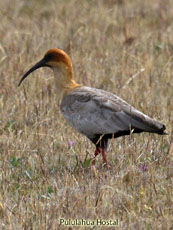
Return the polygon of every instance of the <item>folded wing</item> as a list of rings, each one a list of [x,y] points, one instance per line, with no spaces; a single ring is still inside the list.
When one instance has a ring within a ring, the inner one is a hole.
[[[139,111],[120,98],[115,95],[110,93],[103,90],[86,87],[78,87],[66,95],[63,99],[60,107],[63,114],[65,118],[71,125],[74,128],[79,132],[91,138],[98,134],[114,134],[125,131],[129,130],[138,132],[142,132],[142,131],[155,133],[162,134],[164,133],[165,126],[161,123],[149,117],[143,113]]]

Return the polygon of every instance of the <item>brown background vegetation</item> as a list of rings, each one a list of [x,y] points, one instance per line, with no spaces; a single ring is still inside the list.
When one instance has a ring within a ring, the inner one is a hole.
[[[172,169],[173,141],[171,137],[173,121],[173,57],[173,0],[148,0],[144,1],[136,0],[129,1],[121,0],[54,0],[50,1],[42,0],[21,1],[17,0],[0,0],[0,107],[0,229],[62,229],[59,225],[59,218],[98,219],[119,219],[119,229],[171,229],[172,224],[172,181],[173,173]],[[75,79],[82,84],[111,91],[124,99],[140,110],[164,123],[167,127],[169,135],[162,137],[157,135],[143,134],[118,139],[110,142],[108,156],[109,162],[113,165],[113,169],[108,171],[101,167],[102,159],[98,158],[95,170],[88,167],[88,159],[93,157],[94,146],[84,137],[73,130],[68,126],[60,113],[54,89],[53,73],[45,68],[37,71],[30,76],[19,89],[17,85],[24,72],[39,60],[49,48],[61,48],[69,54],[73,62]],[[89,229],[78,227],[68,227],[64,229]],[[74,141],[73,146],[69,147],[69,141]],[[92,229],[104,229],[98,226]]]

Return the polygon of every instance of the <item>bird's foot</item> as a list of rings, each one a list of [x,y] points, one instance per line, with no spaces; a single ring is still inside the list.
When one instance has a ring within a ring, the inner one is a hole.
[[[102,157],[104,162],[103,166],[107,168],[108,170],[112,169],[112,165],[108,163],[106,155],[104,149],[101,149]]]
[[[98,147],[95,151],[94,155],[95,155],[93,159],[92,160],[91,165],[94,166],[95,166],[96,160],[96,158],[101,152],[102,156],[104,162],[103,166],[109,170],[112,169],[112,165],[110,164],[108,164],[108,163],[104,149],[100,147]]]
[[[95,165],[96,161],[96,157],[101,153],[101,151],[99,147],[97,150],[96,148],[94,155],[95,155],[91,163],[93,165]]]
[[[110,170],[114,167],[112,165],[108,163],[104,163],[103,166],[104,167],[108,170]]]
[[[95,156],[91,162],[91,166],[92,164],[94,166],[96,162]]]

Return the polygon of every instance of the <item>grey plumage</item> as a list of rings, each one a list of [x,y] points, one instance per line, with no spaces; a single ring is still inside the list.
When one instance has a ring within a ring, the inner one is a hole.
[[[63,99],[61,103],[60,108],[65,118],[70,125],[79,132],[87,136],[91,140],[97,135],[115,134],[121,131],[122,133],[125,131],[131,130],[131,132],[138,130],[138,132],[142,132],[142,131],[154,133],[163,134],[164,132],[165,126],[161,123],[153,119],[131,106],[126,102],[117,96],[113,94],[103,90],[87,87],[80,86],[74,89],[67,94]]]

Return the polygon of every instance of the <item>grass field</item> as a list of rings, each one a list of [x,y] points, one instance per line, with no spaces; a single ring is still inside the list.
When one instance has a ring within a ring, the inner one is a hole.
[[[148,0],[144,1],[136,0],[129,1],[121,0],[36,0],[26,1],[14,0],[0,0],[0,65],[1,69],[0,78],[0,221],[0,229],[20,230],[25,229],[39,230],[44,229],[104,229],[104,226],[59,226],[60,218],[92,220],[102,219],[107,220],[118,220],[119,227],[109,226],[105,229],[162,229],[173,230],[173,97],[173,0]],[[102,167],[102,158],[98,157],[96,167],[91,169],[88,164],[94,153],[94,146],[83,136],[77,133],[68,126],[59,110],[59,103],[55,95],[53,73],[46,68],[38,70],[28,77],[19,89],[17,85],[24,72],[43,57],[46,51],[51,48],[59,48],[65,50],[70,56],[73,63],[75,80],[81,84],[103,89],[114,93],[123,98],[138,109],[164,123],[167,127],[168,135],[164,136],[154,135],[145,133],[138,135],[111,140],[108,149],[107,157],[113,168],[109,171]]]

